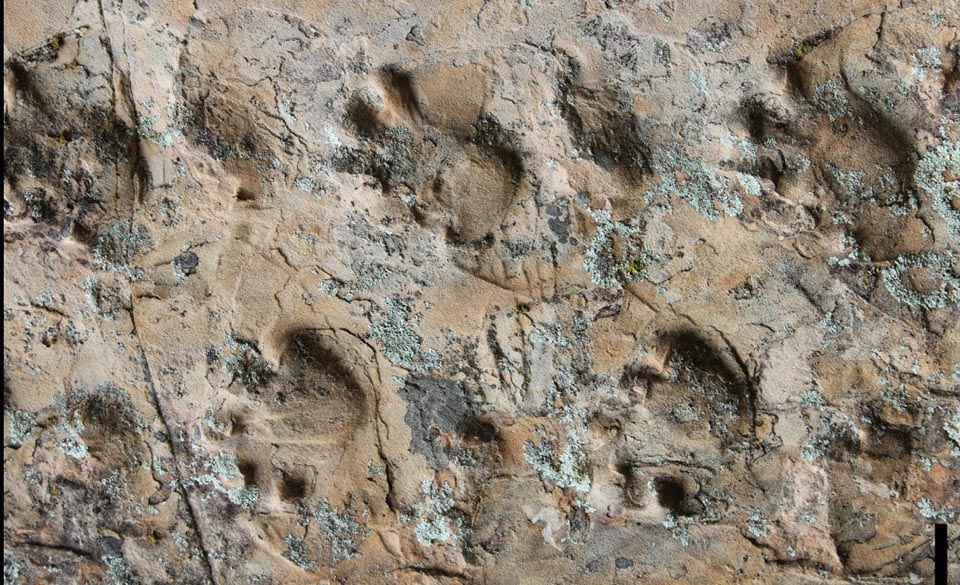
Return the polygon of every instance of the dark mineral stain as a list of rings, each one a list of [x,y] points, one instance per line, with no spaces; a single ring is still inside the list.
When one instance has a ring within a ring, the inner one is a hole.
[[[199,258],[197,254],[191,251],[187,251],[177,256],[174,261],[176,266],[186,275],[192,274],[199,265]]]
[[[412,450],[423,455],[434,469],[441,469],[448,463],[449,459],[439,438],[440,433],[454,433],[460,436],[469,435],[484,441],[491,440],[495,435],[495,429],[476,420],[473,404],[464,386],[456,381],[417,376],[409,379],[400,391],[401,396],[407,401],[408,405],[405,421],[412,431]]]
[[[569,237],[569,220],[566,216],[566,213],[558,206],[550,204],[545,208],[549,216],[548,221],[548,225],[552,232],[556,235],[559,242],[566,243]]]

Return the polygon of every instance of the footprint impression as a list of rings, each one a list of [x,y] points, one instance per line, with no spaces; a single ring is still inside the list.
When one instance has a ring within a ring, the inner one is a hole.
[[[369,533],[367,517],[386,513],[386,479],[377,450],[378,440],[374,423],[374,382],[358,364],[375,363],[367,347],[349,335],[326,330],[300,328],[284,336],[275,371],[248,343],[236,341],[226,369],[233,372],[229,394],[215,414],[216,441],[227,477],[236,475],[227,496],[231,502],[253,513],[245,521],[252,537],[269,556],[281,555],[301,569],[311,570],[333,565],[359,555],[359,550]]]

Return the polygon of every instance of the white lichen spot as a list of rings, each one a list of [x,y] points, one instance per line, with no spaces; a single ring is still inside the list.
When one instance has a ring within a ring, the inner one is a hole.
[[[164,149],[169,148],[173,145],[175,139],[183,134],[183,127],[177,124],[167,123],[165,128],[156,129],[163,126],[159,116],[156,112],[156,105],[152,99],[148,98],[139,102],[137,112],[137,134]],[[169,104],[164,109],[169,120],[177,119],[180,115],[180,105]]]
[[[707,79],[702,71],[692,71],[689,76],[691,85],[699,93],[704,94],[708,93]]]
[[[571,344],[564,334],[562,330],[558,325],[552,326],[538,326],[534,328],[529,337],[531,343],[539,345],[549,345],[557,347],[571,348]]]
[[[278,111],[281,117],[285,119],[289,123],[296,121],[295,105],[291,100],[281,100],[278,106]]]
[[[873,188],[867,185],[867,174],[861,169],[842,169],[831,164],[827,164],[826,170],[837,194],[846,199],[851,200],[861,199],[868,200],[875,196],[875,192]]]
[[[21,571],[23,570],[23,564],[20,560],[5,556],[4,560],[3,581],[5,584],[14,585],[18,585],[20,582]]]
[[[828,265],[835,267],[848,267],[861,262],[870,262],[870,257],[859,248],[857,240],[852,236],[845,234],[841,238],[841,242],[843,246],[852,249],[846,257],[840,257],[832,256],[827,259]]]
[[[329,296],[337,296],[337,295],[341,289],[341,283],[335,279],[327,279],[320,281],[317,285],[317,291],[321,294]]]
[[[689,203],[700,213],[711,220],[719,218],[718,207],[728,216],[736,216],[742,213],[743,205],[739,195],[730,189],[730,184],[726,177],[673,149],[667,149],[656,156],[653,166],[659,175],[661,181],[644,195],[648,204],[666,200],[674,193]]]
[[[198,485],[211,487],[213,492],[205,496],[205,499],[211,497],[215,492],[224,495],[231,503],[245,509],[252,509],[259,500],[261,494],[259,489],[256,485],[243,483],[229,487],[223,483],[228,484],[245,479],[238,466],[238,461],[234,453],[223,452],[205,461],[204,466],[205,473],[196,473],[184,479],[180,482],[182,486],[187,487]]]
[[[447,528],[447,523],[445,518],[431,515],[426,517],[421,517],[418,522],[414,530],[415,535],[419,543],[424,546],[432,546],[438,542],[447,542],[454,537]]]
[[[95,236],[92,242],[91,249],[95,265],[102,269],[124,274],[135,279],[142,277],[142,270],[134,265],[134,260],[137,253],[152,242],[143,225],[126,222],[121,222],[112,225]]]
[[[328,123],[323,125],[324,132],[324,136],[326,140],[327,144],[334,148],[338,148],[343,147],[343,143],[332,124]]]
[[[221,452],[210,461],[207,465],[208,469],[217,475],[226,480],[237,478],[241,476],[236,455],[228,452]]]
[[[314,179],[310,177],[306,176],[300,176],[295,180],[294,184],[296,188],[303,192],[308,193],[313,193],[316,187],[316,183]]]

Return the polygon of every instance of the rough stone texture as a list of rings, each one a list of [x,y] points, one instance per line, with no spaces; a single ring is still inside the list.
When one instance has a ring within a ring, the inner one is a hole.
[[[932,523],[957,521],[960,507],[960,11],[954,0],[707,0],[426,2],[11,0],[4,4],[4,583],[756,583],[924,582],[932,578]],[[960,577],[957,541],[952,542],[952,573]]]

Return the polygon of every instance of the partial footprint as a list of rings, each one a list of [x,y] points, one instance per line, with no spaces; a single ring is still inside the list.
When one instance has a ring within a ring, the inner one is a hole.
[[[755,410],[755,390],[733,357],[726,355],[703,336],[692,330],[680,330],[662,337],[663,358],[627,371],[621,385],[640,385],[646,389],[645,406],[666,424],[675,427],[677,433],[701,440],[719,439],[726,444],[750,437],[753,433]]]
[[[320,570],[359,555],[362,544],[369,532],[361,518],[374,512],[383,513],[387,491],[385,477],[370,470],[381,467],[373,418],[373,385],[361,365],[374,362],[367,347],[348,334],[307,328],[294,331],[284,337],[276,371],[257,377],[253,384],[231,386],[239,396],[227,400],[215,415],[219,452],[235,455],[235,466],[242,478],[242,486],[228,493],[232,502],[255,512],[248,520],[251,533],[269,555],[282,555],[302,570]]]
[[[483,69],[475,65],[454,66],[448,63],[435,63],[407,70],[397,66],[385,67],[376,74],[367,86],[356,91],[348,107],[348,115],[358,134],[357,148],[343,147],[333,161],[338,170],[375,177],[383,191],[412,193],[416,199],[412,209],[422,224],[445,232],[454,245],[474,243],[494,235],[509,206],[517,199],[523,173],[522,158],[514,145],[516,141],[484,108],[490,94],[489,81]]]

